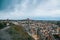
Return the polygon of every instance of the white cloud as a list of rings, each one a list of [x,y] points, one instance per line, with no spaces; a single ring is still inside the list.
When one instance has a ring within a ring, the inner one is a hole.
[[[29,2],[30,0],[23,0],[20,4],[16,4],[16,5],[14,5],[14,11],[11,12],[7,12],[4,16],[2,12],[2,15],[0,15],[1,18],[12,18],[12,19],[21,17],[22,18],[23,17],[23,18],[28,18],[28,17],[31,17],[32,18],[32,17],[54,17],[55,18],[55,17],[60,17],[60,7],[57,7],[60,6],[60,1],[59,0],[46,0],[46,1],[45,0],[42,1],[42,0],[40,4],[37,4],[37,6],[34,8],[34,6],[33,5],[35,5],[36,3],[38,3],[38,0],[33,0],[33,2],[30,5]],[[34,9],[29,9],[29,8],[34,8]],[[34,4],[32,5],[32,4]],[[31,6],[29,7],[29,6]],[[32,6],[31,5],[32,5]],[[5,16],[6,15],[6,16]]]
[[[39,17],[40,16],[45,17],[49,16],[54,17],[60,17],[59,14],[60,16],[60,9],[58,9],[59,2],[58,4],[58,2],[60,1],[56,0],[47,0],[49,1],[43,4],[39,5],[38,6],[33,12],[34,15],[31,16],[35,16]]]

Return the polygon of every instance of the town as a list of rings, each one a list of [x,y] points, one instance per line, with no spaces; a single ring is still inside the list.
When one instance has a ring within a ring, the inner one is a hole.
[[[20,25],[25,29],[23,30],[29,34],[27,35],[29,35],[35,40],[59,40],[60,38],[60,27],[57,23],[57,21],[45,20],[34,20],[27,18],[28,19],[18,20],[7,20],[9,19],[5,20],[0,20],[0,22],[6,22],[7,27],[2,28],[1,30],[5,30],[9,28],[10,28],[10,23],[14,24],[15,25]],[[58,36],[58,38],[56,37],[54,36]]]

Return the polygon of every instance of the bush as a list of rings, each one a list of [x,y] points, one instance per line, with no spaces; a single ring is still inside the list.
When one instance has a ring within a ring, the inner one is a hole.
[[[11,27],[8,31],[8,33],[12,36],[12,40],[33,40],[33,38],[29,35],[27,34],[29,33],[25,32],[23,27],[22,26],[12,25],[11,26]]]
[[[0,22],[0,29],[1,29],[5,27],[6,27],[6,23],[4,22]]]

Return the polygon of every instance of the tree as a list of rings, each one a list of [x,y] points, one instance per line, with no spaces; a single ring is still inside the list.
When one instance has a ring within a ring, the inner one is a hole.
[[[0,29],[4,28],[5,26],[6,28],[6,22],[0,22]]]

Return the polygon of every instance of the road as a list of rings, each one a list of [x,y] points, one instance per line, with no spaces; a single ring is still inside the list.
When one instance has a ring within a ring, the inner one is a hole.
[[[5,30],[11,27],[9,26],[7,27],[6,27],[0,30],[0,40],[12,40],[10,34]]]
[[[5,30],[11,27],[12,26],[8,26],[6,27],[2,28],[4,29],[0,29],[1,30]]]

